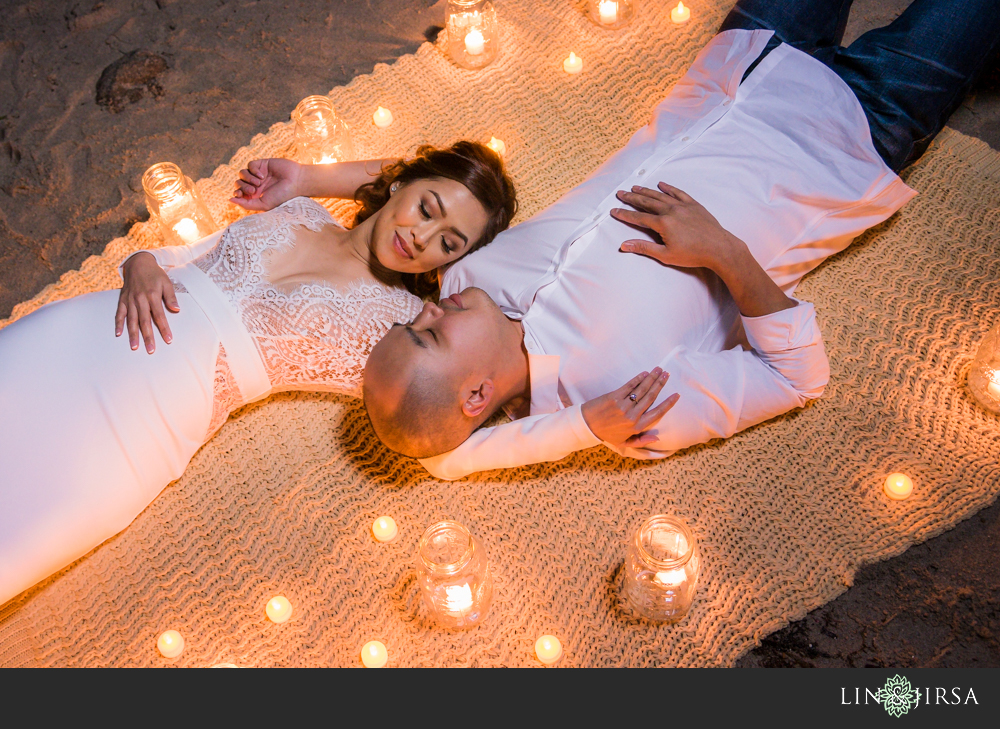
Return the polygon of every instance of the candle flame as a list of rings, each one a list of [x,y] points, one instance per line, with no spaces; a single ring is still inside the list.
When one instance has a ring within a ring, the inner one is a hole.
[[[471,592],[471,588],[469,584],[463,585],[450,585],[445,588],[445,609],[449,611],[460,612],[465,610],[472,606],[473,601]]]
[[[679,1],[678,5],[677,7],[678,11],[683,12],[684,8],[685,9],[682,1]]]
[[[569,58],[570,63],[575,63],[575,62],[577,58],[575,55],[575,53],[571,51]]]

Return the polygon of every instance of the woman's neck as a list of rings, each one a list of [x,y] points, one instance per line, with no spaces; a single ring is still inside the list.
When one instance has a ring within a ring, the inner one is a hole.
[[[401,274],[382,265],[374,254],[372,240],[375,223],[379,213],[376,213],[358,225],[346,231],[346,236],[343,242],[351,256],[364,263],[368,270],[375,279],[388,285],[395,286],[401,285]]]

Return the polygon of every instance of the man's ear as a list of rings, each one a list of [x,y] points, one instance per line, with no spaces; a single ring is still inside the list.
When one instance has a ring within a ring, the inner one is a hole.
[[[472,390],[468,395],[462,405],[462,411],[468,417],[475,418],[485,411],[491,402],[494,392],[494,386],[491,379],[486,379],[480,383],[478,387]]]

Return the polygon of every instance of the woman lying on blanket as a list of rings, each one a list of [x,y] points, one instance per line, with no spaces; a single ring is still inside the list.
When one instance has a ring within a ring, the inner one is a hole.
[[[199,447],[214,434],[234,409],[280,390],[318,390],[360,396],[362,375],[369,351],[395,321],[409,321],[420,311],[429,273],[486,244],[508,226],[516,210],[515,189],[497,154],[476,142],[460,142],[447,149],[421,147],[414,158],[306,167],[287,160],[256,160],[241,172],[233,202],[261,214],[251,215],[194,244],[135,253],[122,263],[123,289],[87,294],[46,306],[0,331],[0,604],[63,567],[125,528],[168,483],[180,476]],[[351,229],[340,227],[323,207],[305,196],[355,198],[362,206]],[[168,346],[155,347],[153,326]],[[148,356],[137,353],[141,334]],[[126,330],[131,349],[118,337]]]

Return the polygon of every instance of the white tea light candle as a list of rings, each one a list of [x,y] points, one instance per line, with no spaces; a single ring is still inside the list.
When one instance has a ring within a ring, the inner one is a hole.
[[[676,24],[682,24],[687,22],[690,18],[690,9],[684,5],[681,0],[676,7],[671,10],[671,21]]]
[[[177,223],[172,228],[183,241],[188,244],[192,243],[198,240],[200,236],[198,226],[196,222],[190,218],[184,218]]]
[[[571,75],[580,73],[582,71],[583,65],[582,59],[571,52],[569,56],[563,62],[564,71]]]
[[[278,624],[286,622],[292,616],[292,607],[289,601],[284,596],[280,595],[272,598],[268,601],[266,608],[266,615],[273,623]]]
[[[484,50],[485,40],[483,35],[478,29],[474,29],[465,36],[466,51],[469,55],[476,56],[481,55]]]
[[[506,147],[505,143],[501,140],[495,137],[491,137],[491,139],[487,145],[491,149],[495,152],[502,157],[506,154]]]
[[[373,122],[378,128],[383,129],[392,124],[393,118],[391,111],[383,107],[379,106],[373,115]]]
[[[181,634],[175,630],[167,630],[160,635],[157,641],[157,647],[162,656],[166,658],[173,658],[178,656],[184,651],[184,640]]]
[[[374,521],[372,528],[373,534],[377,541],[384,543],[393,541],[398,533],[398,528],[393,518],[386,516],[381,516]]]
[[[361,659],[364,666],[368,668],[382,668],[388,663],[388,656],[386,647],[381,641],[373,640],[364,645],[361,652]]]
[[[536,640],[535,647],[535,651],[536,655],[541,662],[546,665],[552,665],[558,662],[562,658],[563,650],[559,639],[551,635],[543,635]]]
[[[617,22],[618,3],[614,0],[600,0],[598,6],[600,22],[609,26]]]
[[[908,476],[902,473],[892,473],[886,479],[884,485],[884,491],[889,498],[896,500],[903,500],[907,498],[911,495],[913,488],[913,482]]]

